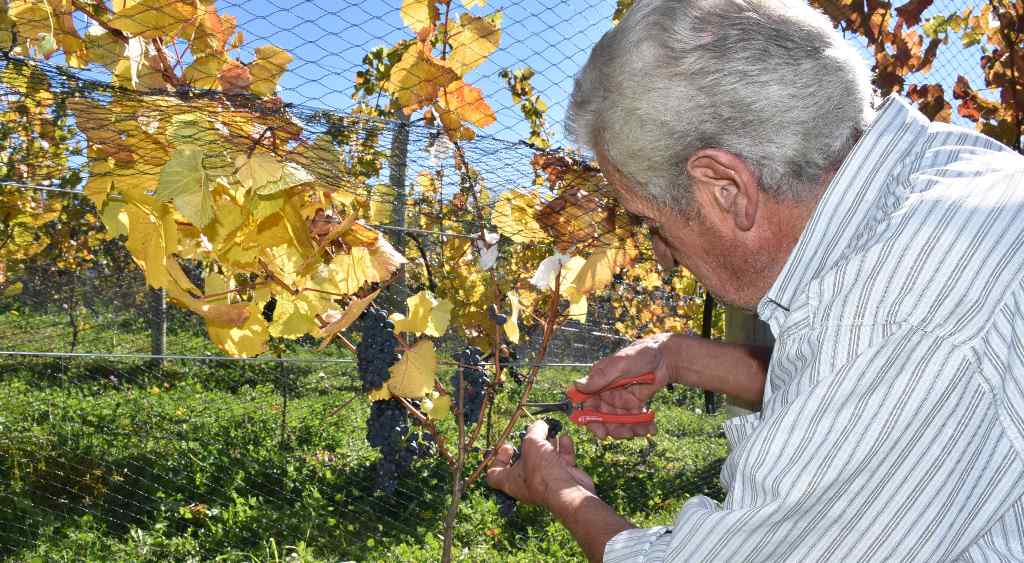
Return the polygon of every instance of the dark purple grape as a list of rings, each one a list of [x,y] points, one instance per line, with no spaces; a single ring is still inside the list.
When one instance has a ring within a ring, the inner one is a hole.
[[[396,350],[398,342],[393,332],[394,326],[392,322],[388,320],[386,311],[375,306],[371,306],[361,315],[359,325],[361,333],[361,339],[357,347],[357,368],[361,379],[363,392],[368,392],[381,387],[390,377],[389,368],[398,361],[399,356]]]
[[[452,403],[457,413],[461,410],[465,424],[473,424],[479,420],[482,406],[486,391],[485,387],[489,382],[483,369],[482,354],[479,348],[473,347],[468,347],[453,356],[459,365],[451,379],[452,391]],[[462,394],[464,401],[460,404],[459,397],[460,382],[463,388]]]

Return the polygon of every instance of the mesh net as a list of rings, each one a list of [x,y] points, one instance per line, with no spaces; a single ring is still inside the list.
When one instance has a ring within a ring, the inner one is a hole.
[[[689,275],[664,276],[653,267],[644,231],[618,207],[587,155],[572,151],[560,127],[575,73],[625,2],[528,1],[501,5],[500,17],[482,2],[441,4],[432,16],[425,2],[236,2],[0,0],[0,132],[7,144],[0,174],[0,259],[0,430],[0,557],[12,560],[435,560],[451,491],[449,468],[439,456],[420,461],[389,496],[376,490],[376,452],[366,444],[367,402],[349,349],[313,335],[326,321],[276,337],[254,357],[239,357],[211,341],[210,320],[179,286],[214,295],[210,251],[254,288],[225,287],[265,314],[269,295],[259,296],[259,274],[288,279],[286,247],[301,243],[330,259],[374,243],[338,238],[348,216],[377,231],[410,262],[400,281],[387,286],[378,301],[399,312],[418,290],[468,284],[451,265],[484,260],[487,232],[499,230],[511,266],[502,274],[506,289],[522,285],[539,259],[552,253],[634,241],[640,275],[616,275],[605,292],[590,297],[586,315],[561,325],[540,359],[541,326],[528,319],[507,364],[522,369],[543,363],[533,397],[552,400],[593,362],[653,329],[722,333],[722,314]],[[723,495],[715,479],[726,450],[724,438],[696,392],[679,388],[655,401],[662,432],[657,439],[605,444],[570,430],[581,443],[581,465],[596,476],[603,497],[635,523],[666,522],[690,494]],[[479,484],[468,493],[455,532],[460,559],[582,559],[569,536],[539,510],[522,509],[512,520],[501,520],[486,488]],[[959,47],[962,33],[952,32],[950,44],[940,49],[929,74],[912,74],[907,84],[941,83],[950,93],[959,75],[982,85],[981,46]],[[490,445],[523,386],[519,377],[507,379],[481,432]],[[146,238],[134,240],[140,204],[150,210],[172,205]],[[437,338],[444,359],[480,335],[465,330]],[[226,241],[242,228],[224,217],[234,208],[254,230],[235,255]],[[924,20],[974,7],[940,0],[923,13]],[[958,112],[960,100],[952,100],[952,122],[974,126]],[[446,381],[456,365],[443,359],[438,380]],[[292,212],[280,195],[301,194]],[[434,40],[425,56],[417,32]],[[873,59],[859,35],[848,37]],[[154,266],[176,252],[175,265]]]

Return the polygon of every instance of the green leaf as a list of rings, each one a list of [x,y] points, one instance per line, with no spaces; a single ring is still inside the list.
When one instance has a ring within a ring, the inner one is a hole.
[[[175,150],[161,172],[159,182],[154,197],[162,201],[173,200],[179,211],[196,227],[203,228],[213,220],[213,204],[208,182],[203,166],[203,151],[195,145],[183,145]]]

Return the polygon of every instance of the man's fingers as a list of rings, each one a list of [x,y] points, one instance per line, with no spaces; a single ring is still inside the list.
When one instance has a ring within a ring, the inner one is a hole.
[[[506,466],[510,464],[515,451],[514,447],[510,443],[505,443],[498,449],[492,462],[492,466]]]
[[[618,365],[622,363],[617,357],[612,356],[603,359],[594,364],[589,374],[575,382],[576,388],[585,393],[596,393],[611,383],[616,379],[622,375]]]
[[[506,480],[506,475],[508,471],[508,465],[503,465],[499,466],[493,465],[487,471],[485,477],[487,484],[492,488],[501,490],[505,490],[504,486],[503,486]]]
[[[570,466],[576,466],[576,457],[573,443],[571,437],[567,435],[562,435],[557,438],[558,444],[558,452],[561,459],[564,463]]]
[[[506,442],[497,451],[486,473],[485,478],[489,486],[496,489],[505,490],[504,484],[507,479],[507,474],[515,448]]]

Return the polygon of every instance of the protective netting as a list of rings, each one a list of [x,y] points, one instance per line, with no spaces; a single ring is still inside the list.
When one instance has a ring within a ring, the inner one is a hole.
[[[379,288],[378,305],[412,316],[406,300],[426,290],[454,304],[453,328],[436,338],[439,383],[446,385],[457,364],[450,358],[467,343],[502,346],[503,376],[493,389],[493,410],[478,430],[489,445],[513,409],[530,367],[539,366],[533,398],[553,399],[591,363],[644,334],[664,330],[722,335],[722,316],[690,275],[667,276],[653,265],[643,228],[617,206],[589,157],[571,149],[561,127],[574,75],[599,37],[632,2],[528,1],[486,7],[484,2],[283,2],[0,0],[0,135],[5,143],[0,169],[0,556],[10,560],[433,560],[441,557],[441,530],[452,491],[449,467],[438,455],[420,460],[389,495],[378,491],[374,450],[365,441],[369,406],[350,350],[330,331],[352,296],[362,300]],[[655,402],[661,433],[655,439],[605,444],[570,430],[581,444],[581,466],[596,476],[602,497],[638,524],[665,523],[688,495],[722,496],[716,480],[726,443],[698,393],[677,388]],[[456,558],[538,560],[582,558],[567,533],[539,510],[522,509],[512,520],[501,520],[485,486],[468,491],[455,531]],[[607,275],[599,292],[562,295],[570,307],[541,357],[543,308],[530,279],[542,259],[560,255],[596,256],[631,270]],[[928,73],[911,73],[905,85],[941,84],[949,96],[961,75],[994,100],[978,59],[990,51],[983,42],[961,47],[970,31],[946,22],[948,39],[937,51]],[[918,15],[923,22],[981,7],[940,0]],[[492,319],[512,314],[510,293],[524,300],[514,339]],[[973,126],[959,106],[978,102],[965,95],[949,101],[952,122]],[[488,452],[477,444],[466,454],[476,463]],[[866,3],[867,14],[890,6]]]

